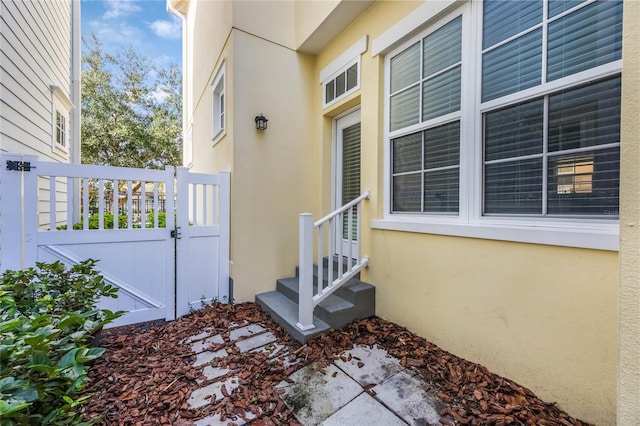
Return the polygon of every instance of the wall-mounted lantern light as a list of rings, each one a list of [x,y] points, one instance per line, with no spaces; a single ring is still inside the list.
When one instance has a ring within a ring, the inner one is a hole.
[[[267,124],[268,120],[262,113],[255,117],[256,129],[259,130],[266,130],[267,128]]]

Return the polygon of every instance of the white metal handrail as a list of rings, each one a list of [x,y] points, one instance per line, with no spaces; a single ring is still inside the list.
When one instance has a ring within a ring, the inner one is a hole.
[[[367,266],[369,260],[367,256],[360,256],[361,215],[361,205],[364,200],[369,199],[370,191],[365,191],[362,195],[315,222],[311,213],[303,213],[299,215],[299,228],[300,232],[299,241],[299,310],[297,327],[304,331],[314,328],[313,319],[314,308],[321,302]],[[313,246],[314,234],[317,234],[317,245],[318,277],[315,292],[313,282]],[[324,285],[324,258],[326,252],[327,258],[327,286]],[[347,213],[347,226],[346,239],[344,239],[344,213]],[[326,233],[330,243],[325,248],[324,241]],[[354,215],[355,217],[355,239],[354,236]],[[334,276],[334,266],[337,266]]]

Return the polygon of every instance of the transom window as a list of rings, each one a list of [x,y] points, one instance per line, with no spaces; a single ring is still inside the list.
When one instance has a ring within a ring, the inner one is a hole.
[[[552,218],[572,220],[583,218],[616,219],[619,203],[622,1],[580,1],[542,0],[518,1],[488,0],[480,4],[468,2],[430,26],[421,34],[387,56],[387,116],[390,188],[389,209],[391,214],[418,215],[424,217],[449,215],[454,222],[478,220],[485,218]],[[465,31],[469,33],[481,23],[482,35],[464,37]]]
[[[334,75],[323,82],[324,92],[324,105],[325,107],[335,102],[353,92],[359,88],[359,67],[360,65],[359,56],[353,60]]]

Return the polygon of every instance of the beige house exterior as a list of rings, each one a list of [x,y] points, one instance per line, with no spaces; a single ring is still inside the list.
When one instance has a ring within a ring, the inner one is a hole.
[[[291,275],[298,261],[298,213],[309,212],[318,218],[339,206],[341,155],[335,144],[349,120],[360,121],[360,189],[372,192],[363,209],[361,249],[371,259],[362,279],[376,286],[377,315],[404,326],[449,351],[514,380],[581,419],[601,425],[640,425],[640,2],[528,2],[537,18],[528,23],[527,10],[501,17],[498,5],[476,1],[212,1],[168,0],[169,9],[183,17],[185,165],[198,172],[231,171],[231,273],[236,301],[251,301],[257,293],[273,289],[277,278]],[[491,84],[511,77],[500,74],[501,70],[525,70],[537,66],[534,82],[514,81],[514,90]],[[514,144],[534,132],[542,141],[531,151],[515,153]],[[257,130],[253,119],[261,113],[269,119],[267,131]],[[443,150],[442,139],[454,134],[455,148]],[[573,25],[591,21],[583,39]],[[450,91],[445,103],[432,94],[443,88]],[[527,168],[527,178],[518,173],[525,162],[542,166]],[[593,56],[571,61],[572,50]]]

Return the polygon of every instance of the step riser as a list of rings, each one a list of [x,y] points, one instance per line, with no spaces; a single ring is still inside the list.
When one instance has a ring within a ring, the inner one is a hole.
[[[283,327],[287,332],[299,342],[304,343],[310,338],[317,334],[328,331],[330,326],[317,317],[314,317],[314,324],[316,328],[305,331],[300,330],[297,326],[297,305],[292,302],[281,294],[274,292],[268,292],[256,295],[255,300],[258,305],[277,323]]]
[[[314,310],[314,322],[315,328],[307,331],[302,331],[297,327],[298,315],[299,283],[298,270],[296,267],[296,276],[277,280],[276,291],[258,294],[255,298],[256,302],[279,324],[297,340],[304,343],[309,338],[330,328],[338,329],[355,320],[375,316],[375,287],[360,281],[359,277],[351,279],[320,303]],[[324,278],[325,284],[327,276],[327,259],[325,259]],[[314,283],[318,280],[317,273],[318,269],[314,264]],[[314,284],[314,292],[318,286]]]
[[[375,297],[375,287],[364,284],[356,278],[353,278],[335,291],[335,295],[356,305],[374,303]],[[299,295],[299,289],[298,285],[292,286],[288,286],[284,284],[283,280],[278,280],[276,289],[286,295],[293,301],[297,303]],[[314,293],[317,292],[317,280],[316,280],[313,287]]]
[[[337,260],[339,256],[334,256],[334,261],[331,263],[333,272],[334,272],[334,278],[340,267],[340,265]],[[348,258],[344,257],[342,264],[342,270],[345,274],[349,269],[349,265]],[[325,271],[325,277],[327,276],[326,272],[329,268],[329,261],[327,257],[323,257],[323,268]],[[299,276],[299,265],[296,268],[296,276]],[[314,264],[314,274],[316,273],[317,265]],[[352,265],[358,263],[354,260],[352,260]]]
[[[344,318],[348,318],[353,314],[355,314],[355,307],[348,309],[343,309],[337,312],[326,309],[323,302],[314,309],[314,315],[326,322],[333,328],[338,328],[345,324],[338,325],[344,321]],[[283,284],[283,280],[278,280],[276,290],[277,291],[285,296],[290,300],[297,304],[299,300],[299,294],[290,287]],[[339,318],[335,317],[339,316]],[[347,323],[351,321],[347,321]]]

